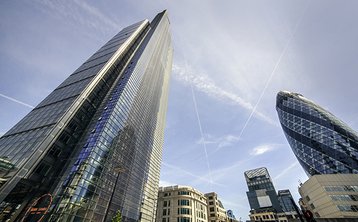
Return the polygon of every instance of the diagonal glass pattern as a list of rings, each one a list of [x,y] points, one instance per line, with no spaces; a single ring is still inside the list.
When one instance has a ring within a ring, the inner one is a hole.
[[[276,107],[281,125],[288,141],[292,149],[298,160],[308,175],[321,174],[344,173],[358,173],[358,137],[355,131],[349,128],[346,124],[339,120],[332,114],[325,110],[321,107],[297,93],[283,92],[279,92],[277,98]]]

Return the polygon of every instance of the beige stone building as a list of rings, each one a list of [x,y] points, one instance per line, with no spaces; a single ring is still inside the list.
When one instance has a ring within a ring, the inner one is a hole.
[[[324,175],[314,175],[299,187],[299,192],[302,198],[301,202],[304,207],[312,212],[315,218],[358,218],[358,174],[326,174]]]
[[[193,188],[188,186],[183,186],[175,185],[177,186],[161,187],[159,188],[157,209],[156,220],[158,222],[208,222],[207,209],[207,200],[204,194]]]
[[[209,218],[208,221],[211,222],[223,222],[228,221],[228,217],[225,209],[222,203],[218,198],[218,195],[214,192],[209,193],[205,194],[206,199],[207,197],[208,213]]]
[[[280,222],[288,222],[288,220],[285,214],[286,213],[277,213],[272,211],[272,210],[269,209],[266,211],[263,210],[259,212],[254,212],[250,213],[250,221],[254,222],[258,221],[259,222],[273,222],[271,221]]]

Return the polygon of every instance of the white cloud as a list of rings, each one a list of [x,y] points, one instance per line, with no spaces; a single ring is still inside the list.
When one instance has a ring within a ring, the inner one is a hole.
[[[277,144],[264,144],[253,148],[250,153],[250,155],[255,156],[261,155],[265,153],[269,152],[277,148]]]
[[[172,69],[173,73],[173,77],[178,80],[185,84],[193,86],[197,90],[206,94],[211,97],[230,104],[238,105],[245,109],[249,111],[254,111],[254,115],[260,119],[272,125],[277,126],[277,124],[274,120],[262,113],[256,110],[254,110],[254,106],[249,102],[245,100],[241,97],[233,93],[221,88],[217,86],[211,78],[204,74],[194,72],[191,68],[186,67],[182,67],[174,63]]]
[[[220,148],[230,146],[239,141],[239,137],[231,134],[230,134],[219,137],[214,137],[210,135],[207,135],[207,138],[204,138],[202,137],[195,143],[200,144],[217,144],[217,147]]]
[[[219,148],[230,146],[234,144],[235,142],[239,141],[239,137],[232,135],[227,135],[223,137],[222,137],[218,145],[218,149]]]

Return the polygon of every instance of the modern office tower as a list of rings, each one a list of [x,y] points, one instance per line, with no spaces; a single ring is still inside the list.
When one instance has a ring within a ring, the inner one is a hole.
[[[316,104],[299,94],[282,91],[277,94],[276,108],[281,125],[288,141],[300,164],[309,176],[317,174],[352,173],[358,173],[358,137],[357,133],[333,115]]]
[[[208,221],[211,222],[224,222],[228,220],[228,217],[225,209],[222,203],[215,192],[209,192],[211,193],[206,193],[205,196],[207,198],[208,210]]]
[[[175,185],[177,186],[159,187],[158,197],[157,212],[156,221],[159,222],[208,222],[207,210],[207,206],[206,197],[199,191],[191,187],[187,186],[183,186]]]
[[[152,22],[145,20],[123,29],[94,54],[16,125],[0,138],[0,218],[4,220],[10,217],[12,221],[37,221],[41,219],[45,221],[110,221],[117,212],[121,212],[123,221],[152,221],[155,214],[163,140],[163,133],[166,115],[169,81],[172,62],[172,49],[167,12],[165,11],[156,16]]]
[[[282,211],[275,189],[268,171],[265,167],[255,169],[246,171],[244,174],[247,184],[249,190],[247,194],[251,210],[250,211],[250,219],[253,221],[270,221],[281,220],[278,216]]]
[[[295,204],[292,196],[289,190],[287,189],[285,190],[278,190],[278,198],[281,208],[288,219],[294,218],[298,218],[298,215],[295,208],[294,204]]]
[[[327,174],[325,175],[315,175],[311,177],[304,183],[300,185],[299,192],[302,198],[301,201],[302,206],[305,210],[309,210],[315,218],[356,218],[351,221],[357,221],[358,215],[358,174]]]

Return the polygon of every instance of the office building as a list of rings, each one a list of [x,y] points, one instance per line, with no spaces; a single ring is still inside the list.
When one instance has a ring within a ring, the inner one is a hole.
[[[206,193],[205,196],[207,198],[208,210],[208,221],[211,222],[223,222],[228,221],[228,216],[226,211],[222,203],[215,192],[209,192],[211,193]]]
[[[167,12],[165,11],[156,16],[152,22],[145,20],[124,28],[85,62],[16,125],[0,138],[0,216],[2,220],[10,219],[14,221],[36,221],[42,219],[46,221],[110,221],[118,210],[122,213],[122,221],[153,221],[155,214],[167,103],[169,82],[172,62],[172,49]]]
[[[315,175],[311,177],[304,183],[300,185],[299,192],[302,197],[300,201],[302,207],[306,210],[310,210],[315,218],[358,218],[358,174],[327,174],[323,175]]]
[[[279,119],[285,135],[293,151],[302,167],[306,172],[308,176],[319,174],[352,173],[354,174],[358,173],[358,136],[356,132],[329,112],[301,95],[296,93],[281,91],[277,95],[276,107]]]
[[[191,187],[187,186],[183,186],[175,185],[177,186],[159,187],[156,222],[208,222],[207,207],[207,200],[205,196],[199,191]]]
[[[294,205],[295,205],[293,198],[289,190],[287,189],[285,190],[278,190],[278,198],[281,208],[287,219],[296,218],[298,218],[298,214],[297,213]]]
[[[285,221],[286,219],[281,208],[274,186],[268,171],[265,167],[255,169],[246,171],[244,174],[249,191],[247,192],[247,196],[249,201],[250,207],[250,217],[251,221]]]

